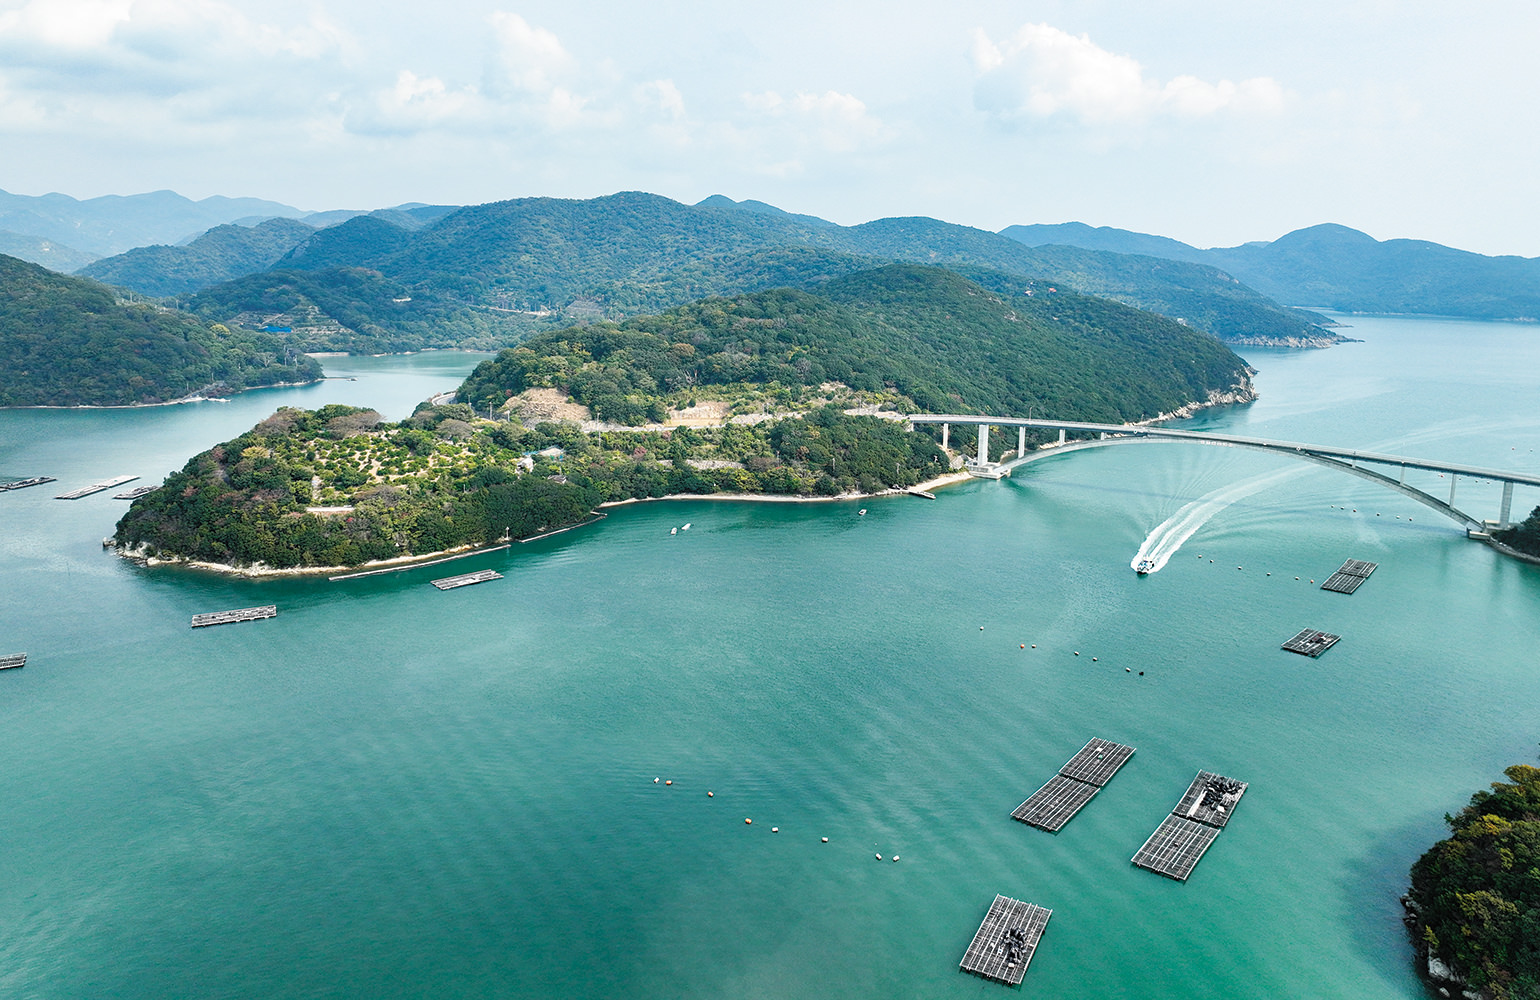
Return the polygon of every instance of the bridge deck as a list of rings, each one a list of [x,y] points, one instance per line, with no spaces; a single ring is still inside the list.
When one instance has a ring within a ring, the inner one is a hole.
[[[997,895],[962,959],[959,967],[964,971],[1013,986],[1020,985],[1052,913],[1051,909]]]

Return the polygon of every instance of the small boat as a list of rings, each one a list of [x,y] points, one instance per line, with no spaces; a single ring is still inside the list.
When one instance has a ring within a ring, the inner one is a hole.
[[[867,510],[863,508],[858,511],[858,516],[864,516],[867,512]]]
[[[1153,571],[1155,567],[1154,560],[1146,558],[1138,561],[1134,567],[1137,574],[1141,576],[1146,575]]]
[[[670,534],[672,535],[676,535],[679,529],[675,528],[671,528],[670,530]]]
[[[687,523],[682,526],[681,530],[685,530],[686,531],[690,529],[693,523]]]

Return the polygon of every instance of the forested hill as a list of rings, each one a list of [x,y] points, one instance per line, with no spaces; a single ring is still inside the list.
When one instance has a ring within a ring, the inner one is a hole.
[[[357,219],[319,231],[277,263],[271,273],[208,289],[189,302],[190,308],[214,320],[293,327],[308,348],[366,349],[381,344],[502,346],[532,331],[578,322],[652,313],[706,296],[789,286],[811,289],[826,278],[893,261],[988,269],[1096,292],[1176,318],[1224,339],[1243,341],[1331,342],[1311,316],[1284,309],[1213,268],[1164,262],[1158,268],[1114,254],[1087,254],[1067,262],[1061,254],[1038,252],[997,234],[929,219],[889,219],[848,228],[716,199],[691,207],[654,195],[630,192],[584,201],[532,198],[461,208],[413,232],[382,219]],[[356,274],[362,270],[379,281],[367,290]]]
[[[604,420],[636,424],[667,409],[699,387],[744,383],[812,387],[835,381],[858,391],[897,393],[900,407],[932,412],[984,412],[1005,415],[1052,414],[1063,419],[1116,422],[1146,418],[1219,395],[1250,396],[1246,363],[1218,341],[1169,320],[1103,299],[1044,288],[1031,295],[1002,295],[940,268],[894,265],[834,279],[817,294],[784,289],[706,300],[653,316],[547,332],[480,365],[460,388],[460,398],[474,406],[496,405],[530,388],[559,387]]]
[[[151,296],[171,296],[183,294],[269,268],[285,254],[315,232],[314,227],[294,219],[272,218],[250,227],[231,224],[214,227],[186,245],[157,245],[133,249],[123,254],[95,261],[81,269],[78,274]]]
[[[30,263],[0,254],[0,406],[37,405],[125,405],[173,400],[204,389],[230,390],[320,378],[320,368],[311,358],[290,355],[274,336],[213,326],[190,315],[149,305],[122,304],[112,289],[87,279],[67,277]]]
[[[1382,241],[1342,225],[1325,224],[1298,230],[1270,242],[1252,242],[1233,247],[1202,249],[1171,239],[1106,227],[1094,228],[1076,222],[1056,225],[1011,226],[1001,233],[1033,248],[1069,247],[1143,255],[1222,268],[1260,292],[1286,303],[1351,312],[1417,313],[1490,319],[1540,319],[1540,258],[1486,256],[1420,240],[1398,239]]]
[[[655,315],[548,332],[477,367],[452,404],[424,405],[399,425],[350,407],[281,411],[249,432],[193,458],[163,488],[135,502],[116,530],[118,545],[137,556],[287,567],[342,566],[530,535],[577,522],[598,502],[676,494],[749,493],[825,496],[911,486],[948,472],[955,457],[940,451],[933,427],[909,431],[893,409],[1052,414],[1066,419],[1133,420],[1192,403],[1251,399],[1247,365],[1213,338],[1154,315],[1062,290],[1003,296],[939,268],[892,265],[831,280],[818,294],[785,288],[700,301]]]

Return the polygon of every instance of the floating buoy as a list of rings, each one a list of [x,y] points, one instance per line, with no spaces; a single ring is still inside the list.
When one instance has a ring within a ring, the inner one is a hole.
[[[1021,644],[1021,646],[1020,648],[1024,649],[1026,648],[1025,644]]]
[[[982,624],[980,627],[979,625],[979,630],[984,630],[984,626]]]
[[[892,861],[896,863],[900,861],[900,857],[896,855],[892,857]]]
[[[772,827],[772,833],[778,833],[780,828],[776,827]]]
[[[1036,644],[1032,644],[1032,648],[1034,649],[1037,648]]]
[[[1079,651],[1074,651],[1074,654],[1072,655],[1078,656],[1080,655]]]
[[[1269,572],[1265,574],[1269,577],[1271,576],[1271,573]]]
[[[882,859],[883,861],[883,856],[879,853],[878,852],[875,856],[877,860],[881,861]]]
[[[1093,662],[1097,662],[1098,658],[1093,656],[1092,659]]]
[[[714,797],[714,792],[710,791],[709,790],[707,794],[708,796],[709,797]]]
[[[1297,575],[1294,579],[1297,581],[1300,579]]]
[[[827,836],[821,838],[822,843],[828,843],[829,839]]]
[[[752,824],[752,819],[750,818],[746,818],[745,821],[746,825]]]
[[[858,511],[858,516],[864,516],[867,512],[867,510],[863,508]]]
[[[667,785],[671,786],[672,784],[672,779],[665,781],[664,784]]]
[[[1144,676],[1145,672],[1141,670],[1140,672],[1139,670],[1139,676]]]
[[[671,528],[670,533],[672,535],[676,535],[678,529],[676,528]]]
[[[656,777],[653,780],[655,784],[659,783],[660,779]]]

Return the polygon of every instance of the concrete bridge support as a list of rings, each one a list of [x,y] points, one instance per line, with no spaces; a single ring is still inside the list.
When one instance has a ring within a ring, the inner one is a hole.
[[[1500,525],[1505,528],[1511,526],[1511,510],[1513,487],[1513,482],[1504,482],[1503,487],[1499,519]]]
[[[1018,427],[1018,441],[1017,458],[1025,457],[1026,445],[1025,426]]]
[[[949,444],[949,423],[943,423],[942,428],[941,449],[944,451],[948,450]]]
[[[978,427],[977,460],[980,465],[986,465],[988,461],[989,433],[989,425],[980,423]]]
[[[1455,499],[1456,487],[1458,479],[1458,474],[1450,473],[1450,490],[1448,502],[1449,507],[1453,507]]]

